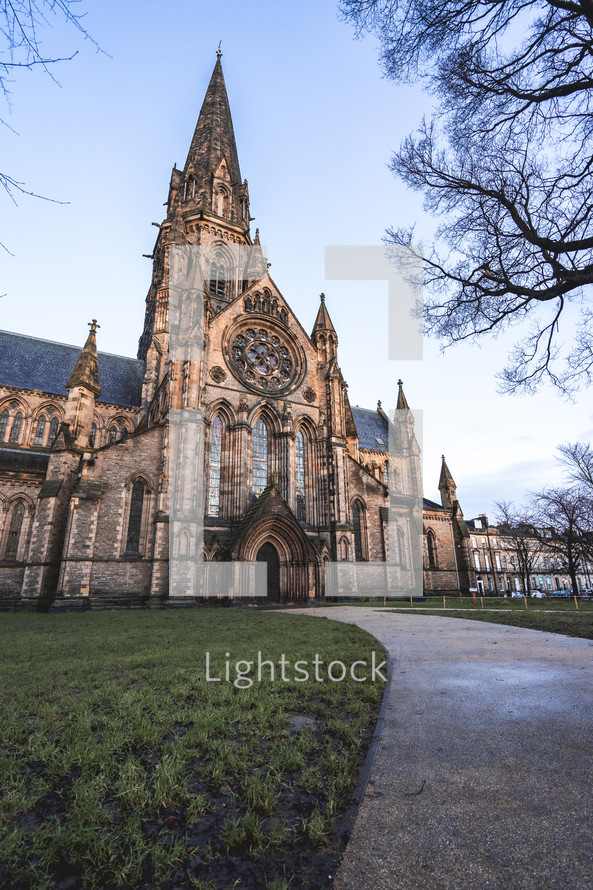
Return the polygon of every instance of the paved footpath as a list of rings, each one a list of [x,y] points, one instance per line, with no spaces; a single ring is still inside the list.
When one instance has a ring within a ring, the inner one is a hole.
[[[373,609],[336,607],[301,610],[316,620],[322,617],[353,623],[371,632],[389,651],[392,661],[392,676],[382,738],[346,853],[335,879],[335,890],[444,890],[500,888],[507,890],[593,890],[593,641],[461,619],[388,613]]]

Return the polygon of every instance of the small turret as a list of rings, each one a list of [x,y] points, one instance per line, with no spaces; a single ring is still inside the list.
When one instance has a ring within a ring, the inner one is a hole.
[[[398,395],[396,407],[399,410],[409,410],[409,406],[405,395],[403,391],[403,382],[400,378],[398,381]]]
[[[337,352],[338,338],[325,303],[325,293],[320,293],[320,305],[312,332],[311,338],[318,351],[319,361],[324,364],[329,364],[332,360],[337,358]]]
[[[68,392],[68,399],[65,411],[64,423],[68,426],[69,442],[76,447],[84,448],[88,446],[94,419],[96,397],[100,396],[98,361],[96,342],[97,321],[93,319],[89,324],[90,330],[87,339],[66,385]]]
[[[456,484],[446,463],[445,456],[442,454],[442,463],[439,482],[439,489],[441,496],[441,502],[443,507],[451,509],[457,502]]]

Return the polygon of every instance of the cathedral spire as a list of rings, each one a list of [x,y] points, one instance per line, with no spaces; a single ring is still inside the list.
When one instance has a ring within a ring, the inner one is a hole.
[[[217,60],[203,102],[181,178],[179,193],[184,211],[196,209],[248,226],[249,221],[247,183],[242,181],[229,102],[221,62],[220,48],[217,52]]]

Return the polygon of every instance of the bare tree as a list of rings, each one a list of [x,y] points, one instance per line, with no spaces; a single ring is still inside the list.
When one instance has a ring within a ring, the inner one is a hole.
[[[513,554],[517,572],[521,579],[523,594],[528,595],[530,588],[530,577],[536,570],[540,556],[543,551],[542,544],[538,538],[527,511],[522,511],[514,507],[513,502],[502,502],[495,503],[497,511],[496,523],[507,548]]]
[[[5,0],[0,5],[0,31],[3,47],[0,57],[0,90],[9,106],[14,77],[19,69],[41,68],[48,76],[54,79],[53,66],[59,62],[71,60],[77,53],[62,57],[52,57],[45,55],[42,49],[41,32],[51,26],[53,20],[61,19],[74,27],[84,39],[88,40],[99,50],[99,46],[88,33],[82,23],[84,16],[78,13],[79,0]],[[23,182],[4,172],[0,172],[0,184],[15,204],[17,193],[52,200],[27,189]],[[4,118],[0,118],[0,124],[12,129]]]
[[[593,503],[590,496],[577,487],[571,488],[554,488],[546,489],[533,495],[533,512],[534,532],[543,546],[554,554],[560,564],[560,568],[570,576],[573,593],[578,594],[577,573],[586,568],[591,556],[591,530],[593,526]]]
[[[380,39],[382,64],[388,77],[402,81],[421,77],[438,101],[434,122],[423,122],[418,133],[405,139],[390,166],[409,186],[424,193],[426,209],[443,218],[434,244],[425,249],[424,259],[429,295],[425,312],[427,329],[448,344],[502,330],[518,322],[527,326],[500,377],[504,391],[532,390],[546,378],[567,393],[593,378],[593,308],[584,301],[593,279],[593,163],[590,146],[593,132],[593,0],[358,0],[339,0],[343,17],[355,24],[358,34],[372,30]],[[571,325],[566,311],[569,304],[578,304],[580,318],[566,351],[559,340],[560,324]],[[388,240],[413,249],[413,229],[399,228],[388,231]]]
[[[568,474],[568,478],[577,485],[584,486],[593,496],[593,450],[589,443],[568,443],[557,447],[560,454],[560,460],[564,464]]]

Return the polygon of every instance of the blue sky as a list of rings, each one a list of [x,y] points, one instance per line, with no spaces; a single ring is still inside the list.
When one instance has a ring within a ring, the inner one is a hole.
[[[407,191],[386,169],[391,153],[431,106],[418,87],[399,87],[381,78],[374,40],[355,41],[351,27],[339,21],[334,3],[227,2],[216,4],[186,0],[121,2],[86,3],[86,27],[105,52],[101,54],[58,21],[44,36],[48,53],[78,56],[54,68],[61,87],[39,71],[19,73],[3,116],[18,135],[2,128],[3,169],[35,191],[67,203],[57,204],[21,197],[17,209],[2,197],[0,237],[15,255],[0,253],[0,324],[1,328],[81,345],[92,317],[100,319],[99,344],[103,351],[134,355],[142,324],[151,263],[141,255],[151,253],[157,231],[150,224],[162,220],[172,164],[183,165],[220,39],[242,173],[249,181],[252,214],[266,246],[272,276],[307,330],[313,323],[322,290],[340,339],[339,356],[352,404],[368,407],[394,405],[397,379],[402,376],[410,405],[423,411],[425,494],[435,499],[441,452],[446,454],[466,517],[492,511],[495,499],[521,499],[524,488],[537,488],[561,478],[552,456],[557,443],[592,437],[593,421],[590,393],[569,404],[548,388],[535,397],[498,396],[495,377],[514,338],[509,336],[440,353],[439,344],[427,339],[423,362],[387,361],[387,285],[324,281],[324,247],[331,244],[378,245],[386,228],[417,221],[419,234],[429,234],[434,223],[423,214],[420,197]]]

